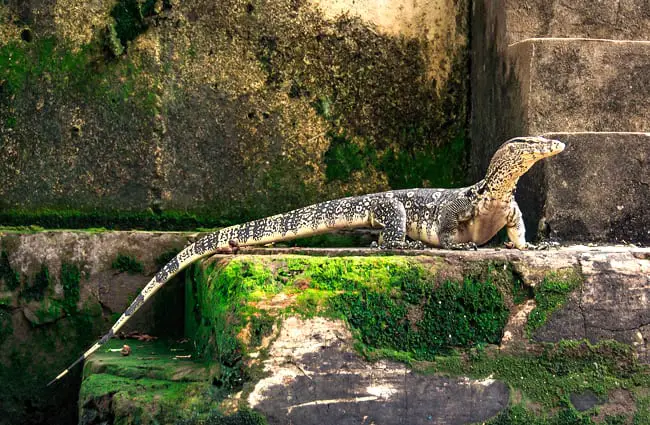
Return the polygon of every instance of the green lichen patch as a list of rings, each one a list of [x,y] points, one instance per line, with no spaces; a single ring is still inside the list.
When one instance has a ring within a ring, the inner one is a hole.
[[[598,424],[605,425],[626,425],[631,424],[631,417],[624,415],[609,415],[596,422],[587,414],[582,414],[571,408],[564,408],[557,413],[553,414],[544,414],[528,409],[523,405],[516,405],[511,407],[494,418],[486,422],[485,425],[594,425]]]
[[[635,391],[640,388],[647,388],[650,371],[647,366],[638,363],[632,349],[628,346],[608,340],[594,346],[585,341],[570,341],[557,344],[546,344],[541,352],[511,353],[483,350],[477,350],[446,357],[439,357],[432,363],[415,363],[415,367],[427,372],[444,373],[453,375],[468,376],[479,379],[491,378],[505,382],[527,403],[535,405],[544,412],[552,412],[556,409],[573,409],[570,399],[571,394],[579,394],[590,391],[600,397],[606,398],[610,391],[620,389]],[[505,414],[500,420],[514,420],[520,410],[516,409],[510,418]],[[551,420],[548,424],[557,424]],[[591,410],[587,415],[595,413]]]
[[[530,337],[534,332],[545,324],[552,313],[560,308],[567,302],[569,295],[579,288],[582,283],[582,277],[574,270],[568,270],[563,272],[551,273],[545,277],[541,283],[534,289],[534,298],[537,306],[533,309],[529,315],[527,325],[527,331]]]
[[[119,252],[111,265],[112,268],[121,272],[125,272],[131,274],[139,274],[143,273],[144,269],[142,262],[138,261],[134,256],[120,253]]]

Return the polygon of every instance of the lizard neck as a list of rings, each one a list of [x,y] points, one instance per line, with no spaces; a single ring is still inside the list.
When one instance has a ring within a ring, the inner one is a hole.
[[[482,199],[493,201],[509,202],[513,199],[515,190],[519,179],[529,168],[524,166],[520,163],[505,160],[502,158],[494,158],[489,167],[483,182]]]

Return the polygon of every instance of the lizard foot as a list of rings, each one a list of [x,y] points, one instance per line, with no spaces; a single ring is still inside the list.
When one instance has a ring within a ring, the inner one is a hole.
[[[533,250],[547,250],[551,248],[558,248],[560,244],[557,242],[548,241],[544,241],[537,244],[526,243],[526,249]]]
[[[453,250],[475,250],[475,252],[478,248],[477,245],[473,242],[469,242],[465,243],[454,243],[447,246],[445,248]]]
[[[374,241],[371,245],[372,248],[385,249],[409,249],[418,250],[425,249],[426,245],[420,241],[414,241],[408,240],[410,241],[401,241],[383,242],[381,245]]]

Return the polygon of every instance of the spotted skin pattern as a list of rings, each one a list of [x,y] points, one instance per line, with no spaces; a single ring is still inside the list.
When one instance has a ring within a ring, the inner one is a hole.
[[[93,353],[114,336],[130,317],[168,281],[181,270],[198,259],[232,246],[261,245],[329,232],[337,229],[369,227],[381,229],[378,247],[386,249],[420,249],[430,246],[451,249],[468,249],[484,244],[505,226],[509,237],[516,248],[523,249],[527,247],[522,215],[514,199],[514,189],[519,178],[538,160],[561,152],[565,147],[561,142],[540,137],[523,137],[509,140],[500,147],[493,157],[485,178],[472,186],[454,189],[416,189],[398,190],[328,201],[277,215],[226,228],[209,234],[185,248],[159,271],[106,334],[68,368],[51,381],[49,385],[66,375],[70,369]]]

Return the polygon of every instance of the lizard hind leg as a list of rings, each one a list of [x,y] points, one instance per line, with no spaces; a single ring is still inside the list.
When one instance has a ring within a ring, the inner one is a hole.
[[[399,201],[395,199],[379,199],[372,207],[370,213],[372,225],[383,227],[379,237],[378,247],[381,249],[424,249],[424,244],[419,241],[406,241],[406,234],[407,217],[404,205]]]

